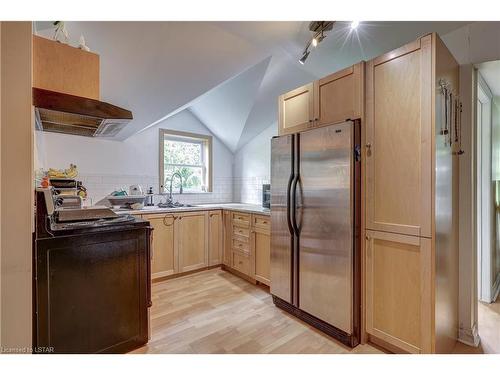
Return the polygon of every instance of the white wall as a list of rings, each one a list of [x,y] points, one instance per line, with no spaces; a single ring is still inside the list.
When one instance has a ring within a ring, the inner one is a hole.
[[[77,165],[79,172],[79,178],[87,188],[94,204],[100,199],[122,186],[128,188],[132,184],[139,183],[145,188],[152,186],[156,194],[159,189],[159,128],[170,129],[196,133],[212,135],[206,127],[192,114],[187,109],[153,127],[135,135],[124,141],[111,141],[102,139],[43,132],[36,132],[37,153],[36,168],[67,168],[71,162]],[[227,202],[232,201],[232,166],[233,154],[214,136],[213,141],[213,192],[200,194],[185,194],[178,198],[181,202],[190,203]]]
[[[274,123],[236,152],[234,156],[233,172],[234,178],[234,197],[235,201],[260,205],[262,202],[262,184],[270,183],[270,178],[271,138],[277,134],[277,123]]]

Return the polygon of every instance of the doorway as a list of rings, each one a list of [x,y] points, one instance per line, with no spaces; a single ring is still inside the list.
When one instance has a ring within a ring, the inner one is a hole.
[[[474,100],[476,129],[475,145],[476,151],[475,159],[476,179],[475,183],[476,199],[477,288],[478,304],[478,330],[483,351],[489,353],[500,353],[500,303],[499,299],[500,285],[500,142],[500,60],[476,64],[475,75],[475,96]]]

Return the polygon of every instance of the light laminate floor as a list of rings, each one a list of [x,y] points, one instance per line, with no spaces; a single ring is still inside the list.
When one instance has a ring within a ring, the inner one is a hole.
[[[480,337],[480,345],[476,348],[470,347],[463,344],[457,344],[456,353],[471,354],[478,354],[482,353],[489,354],[500,354],[500,295],[495,302],[490,304],[478,302],[478,333]]]
[[[149,344],[132,353],[313,353],[383,353],[370,345],[360,345],[353,349],[346,347],[274,306],[271,296],[262,288],[252,284],[218,268],[183,277],[153,284],[152,331],[152,336]]]

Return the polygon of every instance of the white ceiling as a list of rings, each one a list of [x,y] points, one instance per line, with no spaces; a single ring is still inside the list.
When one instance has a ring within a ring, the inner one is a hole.
[[[367,60],[432,31],[444,34],[462,26],[466,22],[362,22],[356,33],[350,31],[349,22],[337,22],[328,36],[310,55],[305,65],[299,65],[298,60],[311,34],[308,30],[308,22],[66,22],[72,44],[76,45],[80,34],[84,35],[90,48],[101,55],[101,99],[131,110],[135,118],[116,138],[120,141],[183,109],[189,109],[233,151],[242,146],[264,129],[277,121],[277,96],[293,88],[362,60]],[[40,35],[51,37],[52,31],[48,22],[35,23]]]
[[[494,96],[500,96],[500,61],[496,60],[498,61],[485,62],[477,65],[480,72]]]
[[[235,77],[225,82],[221,85],[209,91],[192,102],[189,107],[192,113],[204,124],[233,152],[235,151],[246,121],[258,94],[260,86],[270,62],[270,57],[269,57]]]

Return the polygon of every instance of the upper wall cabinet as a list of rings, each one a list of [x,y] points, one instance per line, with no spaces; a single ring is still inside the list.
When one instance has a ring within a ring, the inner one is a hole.
[[[362,87],[364,67],[364,62],[359,63],[314,82],[314,116],[315,126],[323,126],[343,122],[348,119],[356,119],[361,117],[363,101],[363,92]]]
[[[402,234],[427,237],[431,237],[431,220],[432,138],[431,134],[432,124],[432,44],[430,35],[367,62],[366,71],[366,228],[370,229]]]
[[[363,99],[363,82],[364,62],[359,63],[309,84],[305,85],[280,96],[279,101],[279,135],[295,133],[311,128],[329,125],[346,121],[348,119],[356,119],[362,117]]]
[[[313,123],[314,111],[314,103],[313,99],[314,95],[314,84],[310,83],[284,94],[279,97],[279,135],[295,133],[306,129]]]
[[[33,38],[33,87],[78,96],[98,100],[100,99],[99,88],[99,55],[76,48],[48,39],[34,35]]]

